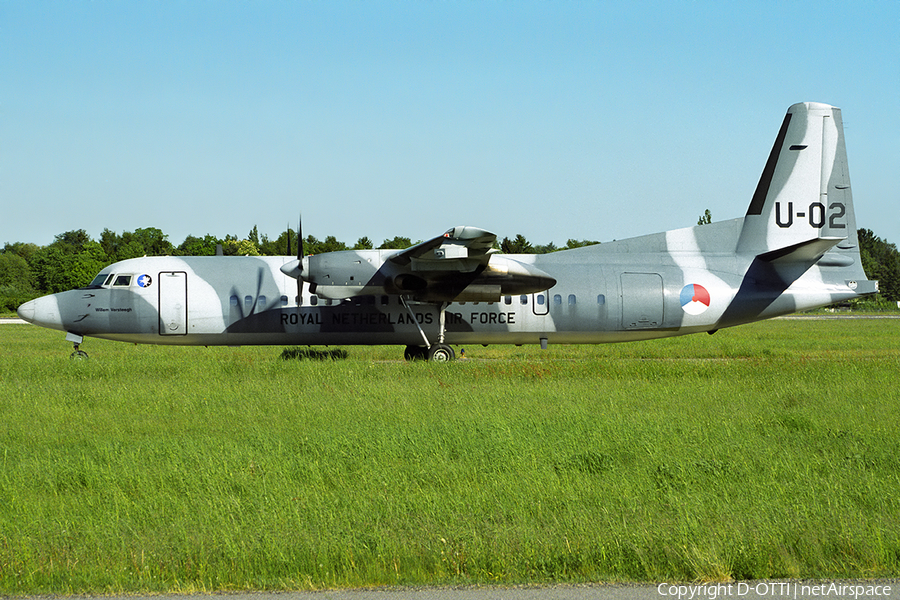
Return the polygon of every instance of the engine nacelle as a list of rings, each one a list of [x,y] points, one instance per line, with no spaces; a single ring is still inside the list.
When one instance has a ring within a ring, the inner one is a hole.
[[[391,250],[351,250],[315,255],[288,262],[280,269],[287,275],[300,278],[310,285],[310,291],[325,298],[340,299],[363,295],[399,295],[419,301],[448,302],[497,302],[504,295],[521,295],[545,290],[555,285],[556,280],[538,268],[498,254],[492,254],[486,264],[480,261],[438,253],[434,259],[413,259],[409,264],[399,265],[389,260],[396,252]]]

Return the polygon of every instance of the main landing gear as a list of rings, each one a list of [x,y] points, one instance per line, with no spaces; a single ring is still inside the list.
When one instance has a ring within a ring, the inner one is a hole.
[[[440,312],[439,319],[440,325],[438,342],[435,344],[430,343],[425,333],[412,310],[403,297],[401,296],[401,301],[413,318],[425,344],[424,346],[412,345],[407,346],[404,353],[404,357],[407,361],[416,360],[426,360],[437,362],[448,362],[455,359],[455,353],[452,347],[444,343],[445,323],[445,311],[449,304],[445,302],[440,304]]]
[[[404,357],[406,361],[427,360],[437,362],[448,362],[455,359],[455,352],[451,346],[444,344],[435,344],[429,347],[412,345],[407,346],[404,352]]]

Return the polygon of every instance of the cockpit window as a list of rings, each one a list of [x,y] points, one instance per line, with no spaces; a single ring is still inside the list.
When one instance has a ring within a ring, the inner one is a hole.
[[[99,287],[103,285],[107,278],[107,274],[101,273],[96,276],[91,282],[88,287],[94,288]]]
[[[132,276],[130,275],[117,275],[113,284],[115,286],[130,286]]]
[[[106,286],[110,285],[113,279],[114,275],[115,274],[109,274],[105,281],[102,285],[106,285]]]

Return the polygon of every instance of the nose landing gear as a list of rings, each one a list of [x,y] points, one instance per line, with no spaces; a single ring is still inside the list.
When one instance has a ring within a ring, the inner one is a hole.
[[[71,333],[67,333],[66,340],[73,342],[74,348],[74,352],[70,356],[71,359],[76,360],[84,360],[88,358],[88,354],[84,351],[80,349],[80,345],[83,341],[83,336]]]

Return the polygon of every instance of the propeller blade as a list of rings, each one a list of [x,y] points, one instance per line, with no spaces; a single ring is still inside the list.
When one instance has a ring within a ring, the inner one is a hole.
[[[303,250],[302,227],[302,213],[298,215],[298,262],[297,292],[297,301],[298,305],[302,305],[302,283],[303,261]]]
[[[302,233],[302,213],[298,220],[298,260],[302,262],[302,260],[304,257],[304,253]]]

